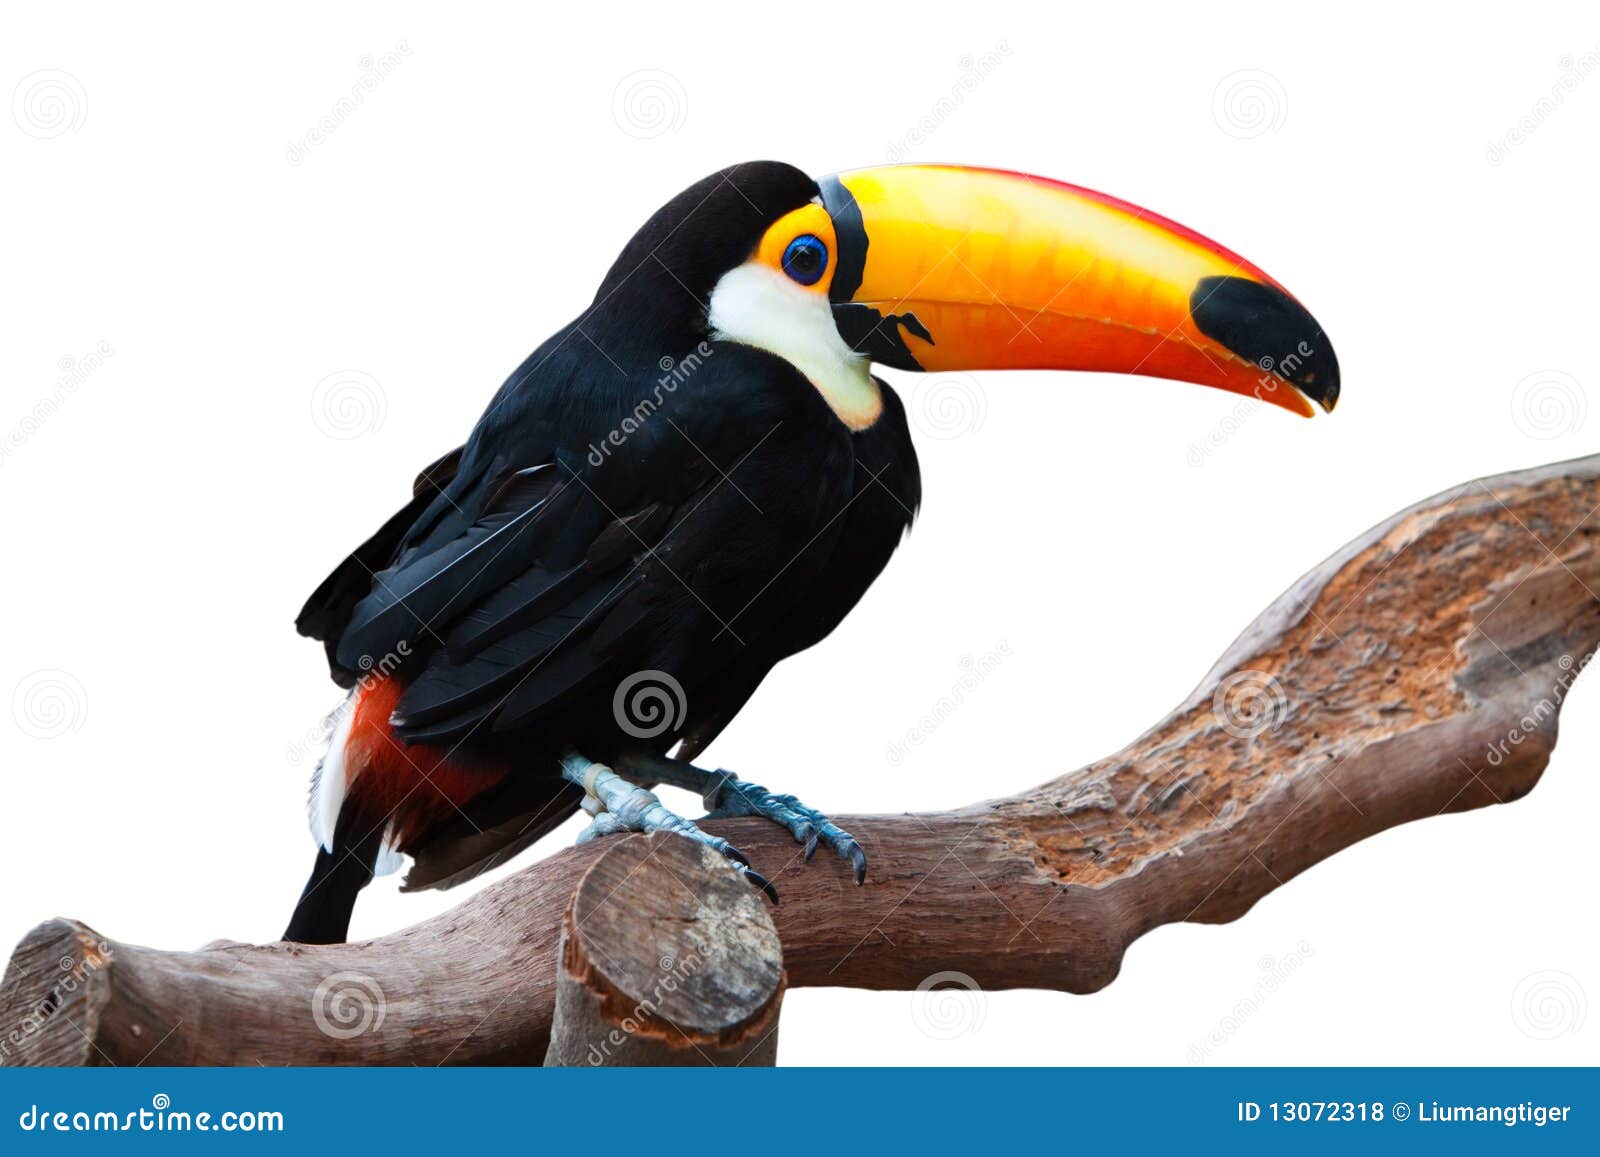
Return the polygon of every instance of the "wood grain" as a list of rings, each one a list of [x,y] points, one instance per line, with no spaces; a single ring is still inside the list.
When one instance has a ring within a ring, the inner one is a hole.
[[[778,934],[763,900],[721,856],[702,845],[664,832],[650,836],[615,839],[583,876],[564,919],[552,1034],[546,1065],[714,1066],[775,1064],[783,980],[782,952]]]

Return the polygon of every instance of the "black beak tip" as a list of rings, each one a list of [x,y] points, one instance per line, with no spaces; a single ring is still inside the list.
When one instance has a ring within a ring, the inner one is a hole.
[[[1190,314],[1201,333],[1285,381],[1330,413],[1340,396],[1340,374],[1336,354],[1318,322],[1302,305],[1278,288],[1246,277],[1205,277],[1197,283],[1190,297]]]

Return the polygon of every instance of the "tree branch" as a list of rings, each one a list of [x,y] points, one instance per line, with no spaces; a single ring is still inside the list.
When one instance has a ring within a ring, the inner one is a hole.
[[[613,840],[583,876],[563,922],[551,1044],[544,1063],[551,1066],[769,1066],[775,1063],[783,978],[780,939],[761,897],[716,851],[672,834],[658,833],[649,837]]]
[[[805,866],[787,833],[761,820],[708,821],[706,828],[732,838],[779,887],[784,901],[774,912],[790,984],[909,989],[937,970],[963,970],[987,988],[1042,987],[1085,993],[1111,982],[1131,941],[1164,922],[1233,920],[1274,887],[1354,841],[1402,822],[1518,798],[1534,785],[1555,742],[1559,705],[1600,637],[1600,565],[1595,548],[1599,456],[1468,484],[1404,511],[1346,547],[1295,585],[1237,640],[1185,703],[1118,754],[1018,795],[946,813],[839,817],[871,851],[873,872],[857,890],[842,863],[822,857]],[[35,929],[17,949],[0,990],[0,1057],[8,1063],[540,1063],[550,1040],[562,921],[581,877],[609,843],[604,840],[536,863],[439,917],[380,939],[337,947],[219,944],[194,952],[168,952],[110,942],[79,923],[54,920]]]

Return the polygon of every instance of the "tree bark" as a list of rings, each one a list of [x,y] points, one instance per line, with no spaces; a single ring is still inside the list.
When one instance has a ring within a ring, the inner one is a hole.
[[[1519,798],[1534,785],[1556,740],[1558,708],[1600,637],[1600,566],[1594,539],[1600,496],[1600,456],[1467,484],[1397,514],[1309,573],[1247,629],[1182,705],[1119,753],[1021,794],[945,813],[839,817],[870,851],[873,872],[859,889],[839,861],[823,856],[806,865],[787,833],[761,820],[710,821],[704,826],[736,842],[783,894],[775,918],[790,983],[905,990],[940,971],[963,971],[984,988],[1039,987],[1089,993],[1113,980],[1129,943],[1168,921],[1232,921],[1268,891],[1341,848],[1398,823]],[[436,918],[377,940],[339,946],[225,944],[176,953],[106,941],[81,923],[49,921],[24,938],[0,987],[0,1054],[7,1063],[107,1064],[540,1063],[550,1043],[563,919],[582,876],[608,848],[601,842],[553,854]]]
[[[552,1066],[770,1066],[775,1063],[784,967],[778,934],[759,894],[715,851],[680,837],[659,833],[616,840],[584,874],[563,921],[551,1043],[545,1063]]]

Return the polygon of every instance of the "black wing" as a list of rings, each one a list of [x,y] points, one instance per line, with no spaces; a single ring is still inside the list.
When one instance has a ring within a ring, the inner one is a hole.
[[[324,641],[333,676],[340,686],[352,686],[357,676],[339,667],[335,658],[336,644],[356,605],[371,591],[374,574],[391,564],[402,540],[455,477],[464,450],[459,446],[423,470],[415,480],[412,500],[336,567],[308,598],[295,621],[300,634]]]
[[[600,464],[570,447],[592,444],[590,431],[549,439],[474,436],[448,483],[426,502],[418,497],[325,582],[302,615],[302,630],[325,638],[337,679],[345,681],[400,655],[407,684],[393,719],[397,735],[409,741],[449,742],[534,727],[559,712],[565,743],[612,732],[611,691],[630,671],[666,670],[689,691],[732,662],[749,640],[772,628],[801,595],[841,527],[851,494],[851,439],[808,385],[770,356],[741,348],[719,354],[689,392],[676,396]]]

